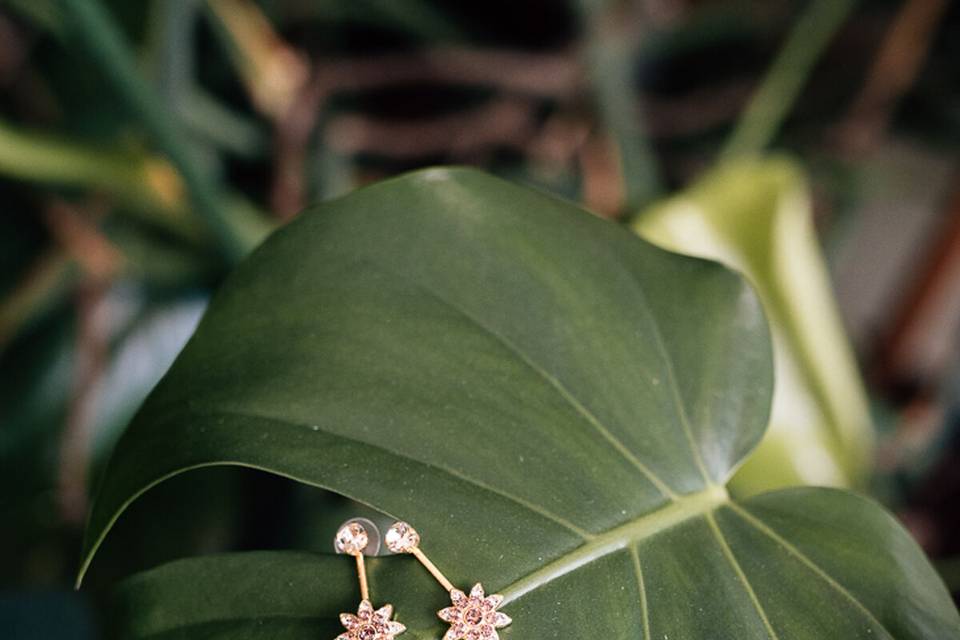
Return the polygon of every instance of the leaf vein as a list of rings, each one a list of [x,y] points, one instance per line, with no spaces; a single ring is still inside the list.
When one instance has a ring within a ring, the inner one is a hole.
[[[640,540],[646,539],[691,518],[699,516],[730,500],[725,488],[714,485],[702,491],[682,496],[658,509],[603,533],[586,543],[518,579],[500,591],[505,597],[505,602],[510,602],[543,585],[566,575],[607,555],[624,549]]]
[[[649,618],[649,614],[645,582],[640,559],[638,545],[634,544],[629,547],[634,569],[637,579],[639,591],[644,634],[644,640],[651,640]]]
[[[779,544],[789,553],[798,559],[814,573],[821,578],[836,591],[847,599],[857,609],[869,619],[873,621],[891,640],[895,638],[892,634],[875,615],[848,590],[814,562],[805,554],[758,518],[743,507],[731,502],[727,504],[731,510],[756,529]]]
[[[508,500],[540,516],[566,528],[585,541],[592,539],[594,535],[560,516],[553,513],[536,504],[502,489],[496,488],[453,468],[433,462],[419,459],[407,454],[388,449],[382,445],[374,443],[327,429],[320,425],[316,425],[319,431],[327,435],[343,439],[360,445],[377,449],[389,455],[445,473],[465,483]],[[214,415],[222,415],[264,419],[284,423],[291,426],[311,429],[309,425],[303,424],[272,416],[230,409],[214,408],[209,412]],[[194,413],[203,413],[195,410]]]
[[[744,587],[771,640],[778,640],[778,637],[770,622],[765,610],[757,594],[731,548],[725,536],[716,521],[712,513],[707,513],[705,517],[725,556]]]
[[[457,313],[484,332],[497,340],[527,366],[540,376],[557,391],[564,400],[568,404],[583,418],[622,456],[643,474],[660,493],[671,500],[676,500],[677,495],[662,478],[655,473],[645,464],[619,439],[575,395],[571,393],[561,381],[538,364],[504,335],[489,327],[463,307],[445,298],[418,281],[393,273],[396,277],[406,280],[437,301]]]
[[[630,277],[643,304],[638,305],[651,330],[654,343],[664,365],[667,376],[667,385],[670,389],[674,407],[689,445],[694,460],[705,482],[708,486],[713,484],[705,465],[693,434],[692,427],[680,391],[675,371],[673,357],[667,348],[662,333],[658,319],[650,311],[650,303],[645,291],[636,278]]]

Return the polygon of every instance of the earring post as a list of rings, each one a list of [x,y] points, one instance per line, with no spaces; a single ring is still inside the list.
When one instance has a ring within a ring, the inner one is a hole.
[[[417,559],[446,590],[448,592],[454,591],[455,587],[417,546],[408,551],[417,558]]]
[[[362,600],[366,600],[369,601],[369,589],[365,567],[364,555],[358,552],[355,556],[361,594]]]

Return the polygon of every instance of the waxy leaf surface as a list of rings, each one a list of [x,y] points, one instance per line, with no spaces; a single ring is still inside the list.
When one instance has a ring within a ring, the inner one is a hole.
[[[733,503],[723,485],[764,434],[772,389],[769,335],[755,296],[741,278],[717,264],[665,252],[576,207],[474,171],[434,169],[390,180],[307,212],[275,234],[238,268],[217,295],[192,340],[144,405],[117,447],[92,514],[86,548],[88,561],[121,511],[142,492],[169,476],[208,465],[246,465],[334,491],[414,524],[423,535],[422,549],[463,589],[478,581],[507,597],[503,609],[515,622],[500,632],[503,638],[625,638],[704,640],[760,638],[959,638],[960,621],[945,589],[913,542],[881,508],[851,494],[814,488],[772,493]],[[356,582],[349,559],[278,552],[189,559],[134,577],[121,592],[128,638],[315,638],[338,634],[337,613],[356,610]],[[406,555],[370,562],[374,604],[393,602],[410,638],[440,638],[445,628],[433,613],[447,604],[445,593]]]

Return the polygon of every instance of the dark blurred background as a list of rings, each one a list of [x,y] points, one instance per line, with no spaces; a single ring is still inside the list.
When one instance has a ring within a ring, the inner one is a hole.
[[[81,593],[72,591],[84,521],[101,467],[128,419],[188,338],[218,282],[265,234],[309,206],[402,171],[433,164],[470,164],[581,203],[596,214],[626,222],[700,179],[731,154],[762,158],[771,151],[788,154],[807,176],[817,237],[836,302],[865,383],[876,444],[865,481],[848,483],[873,494],[895,512],[929,553],[955,595],[960,593],[960,230],[960,5],[944,0],[551,0],[459,2],[420,0],[0,0],[0,485],[0,637],[98,639],[109,632],[109,592],[116,579],[172,558],[218,550],[289,547],[326,550],[328,522],[315,514],[337,512],[337,498],[252,472],[221,470],[191,474],[158,487],[124,517]]]

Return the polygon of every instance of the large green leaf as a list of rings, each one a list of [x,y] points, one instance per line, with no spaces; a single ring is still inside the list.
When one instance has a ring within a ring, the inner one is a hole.
[[[916,546],[893,520],[873,503],[836,490],[800,488],[779,491],[721,507],[712,515],[700,515],[654,535],[636,535],[636,543],[609,547],[590,564],[526,593],[528,582],[508,585],[506,609],[515,617],[514,626],[501,634],[506,638],[632,638],[723,639],[766,638],[822,640],[826,638],[956,638],[957,622],[949,602]],[[336,613],[356,608],[355,572],[346,558],[286,552],[260,552],[182,560],[134,577],[121,588],[117,616],[126,637],[158,639],[189,638],[334,638],[340,631]],[[411,560],[402,558],[371,561],[372,590],[401,603],[399,617],[412,628],[407,637],[437,638],[431,612],[444,606],[439,590]]]
[[[763,435],[772,387],[769,340],[757,300],[740,278],[717,264],[667,253],[565,203],[468,170],[429,170],[370,187],[300,217],[271,238],[240,266],[218,294],[192,340],[121,439],[91,517],[86,553],[88,560],[117,516],[139,494],[168,476],[207,465],[234,464],[260,468],[332,490],[414,523],[425,536],[424,548],[458,585],[479,581],[505,594],[514,623],[503,637],[722,638],[960,638],[960,622],[944,588],[915,545],[881,509],[852,495],[824,490],[798,490],[732,503],[722,485]],[[306,556],[280,552],[181,562],[135,578],[124,591],[130,638],[312,638],[335,631],[337,612],[354,607],[356,586],[347,558]],[[408,556],[371,562],[374,600],[394,602],[411,638],[437,638],[442,630],[434,614],[446,596]]]

